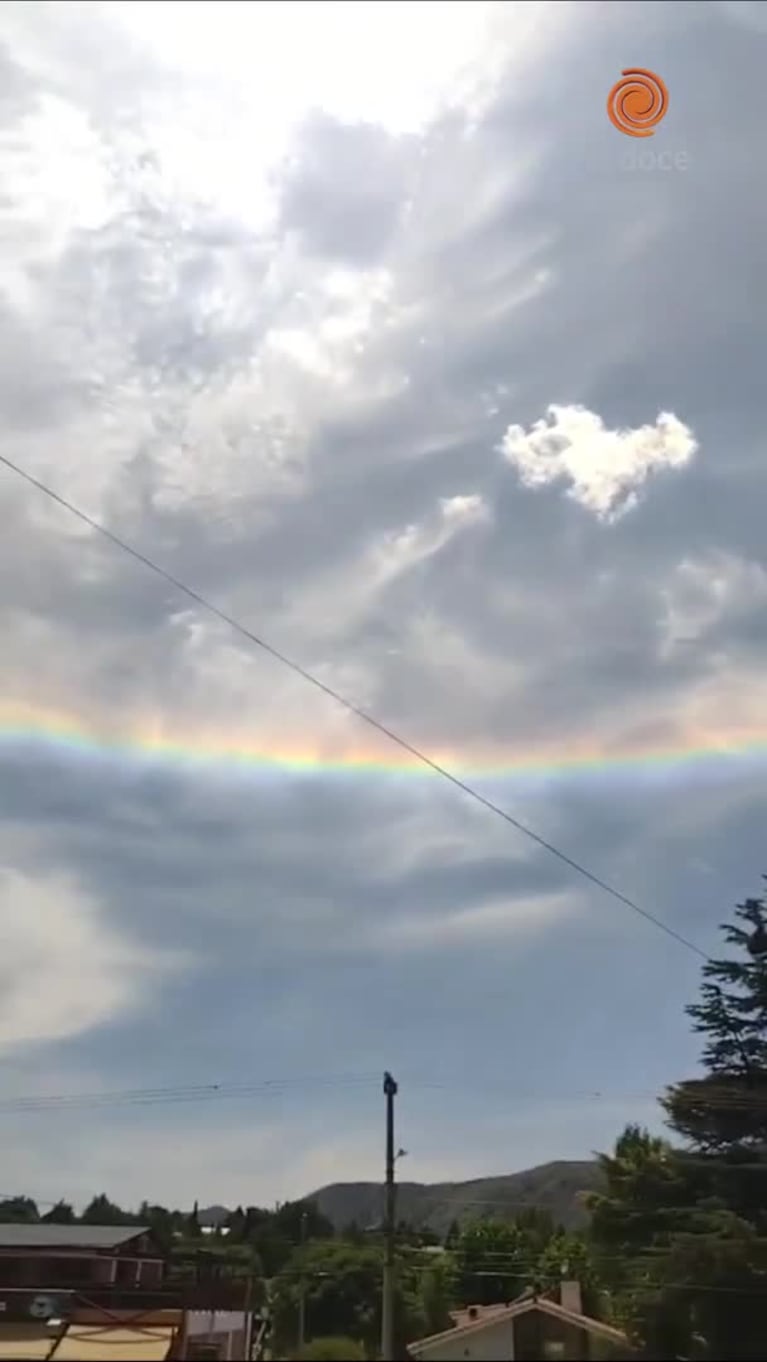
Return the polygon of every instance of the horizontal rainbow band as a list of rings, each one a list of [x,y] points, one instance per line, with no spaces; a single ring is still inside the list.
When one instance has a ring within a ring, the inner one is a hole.
[[[0,702],[0,748],[32,747],[42,752],[57,752],[64,757],[145,764],[218,766],[231,771],[319,774],[395,775],[409,773],[433,774],[427,767],[382,736],[368,748],[331,752],[306,743],[292,750],[251,734],[218,734],[199,731],[172,734],[158,721],[121,725],[90,722],[78,715],[12,702]],[[725,734],[691,735],[665,747],[598,748],[595,743],[498,751],[482,755],[464,751],[439,751],[426,747],[429,756],[455,774],[511,779],[552,779],[603,774],[661,778],[703,767],[715,776],[767,763],[767,737],[762,733],[731,729]]]

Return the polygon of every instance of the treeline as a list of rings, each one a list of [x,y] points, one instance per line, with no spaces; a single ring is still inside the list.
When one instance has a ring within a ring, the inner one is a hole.
[[[332,1223],[319,1213],[312,1201],[287,1202],[273,1210],[252,1206],[232,1211],[211,1234],[204,1233],[196,1203],[191,1213],[144,1201],[137,1210],[126,1210],[102,1194],[94,1197],[78,1216],[70,1203],[62,1200],[43,1213],[32,1198],[21,1196],[0,1200],[0,1223],[29,1223],[148,1226],[161,1249],[168,1254],[204,1245],[211,1254],[248,1264],[255,1275],[270,1278],[280,1272],[303,1237],[307,1242],[331,1238],[334,1233]]]
[[[182,1270],[182,1264],[203,1255],[229,1277],[251,1276],[256,1283],[270,1282],[277,1340],[283,1349],[296,1344],[299,1296],[305,1295],[307,1326],[312,1335],[348,1335],[373,1353],[379,1338],[383,1240],[381,1230],[365,1231],[354,1225],[339,1234],[311,1201],[287,1202],[273,1210],[255,1207],[235,1208],[213,1233],[202,1234],[197,1206],[189,1213],[145,1202],[135,1211],[126,1210],[102,1195],[94,1197],[78,1218],[69,1202],[60,1201],[42,1215],[33,1200],[22,1196],[0,1202],[0,1221],[148,1226],[170,1260],[171,1273]],[[547,1213],[531,1208],[509,1223],[487,1220],[460,1226],[454,1221],[443,1243],[434,1232],[400,1223],[397,1228],[398,1287],[397,1316],[400,1343],[450,1326],[450,1309],[462,1302],[480,1303],[515,1297],[529,1279],[538,1281],[542,1289],[557,1283],[565,1267],[580,1277],[587,1291],[590,1278],[585,1239],[558,1227]]]

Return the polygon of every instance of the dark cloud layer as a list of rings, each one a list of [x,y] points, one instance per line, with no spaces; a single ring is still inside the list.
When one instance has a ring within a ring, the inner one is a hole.
[[[192,157],[183,138],[214,110],[241,110],[242,92],[174,67],[116,29],[114,14],[54,6],[45,32],[17,5],[2,20],[0,119],[10,167],[2,200],[7,275],[0,291],[0,447],[416,743],[467,765],[483,791],[708,950],[723,913],[758,884],[765,808],[760,760],[682,762],[683,753],[761,732],[767,600],[761,376],[765,308],[763,31],[726,6],[628,5],[562,11],[543,48],[521,59],[507,32],[504,71],[479,110],[454,99],[416,132],[384,127],[369,115],[305,110],[268,173],[262,211],[255,165],[241,201],[212,189],[219,167],[201,138]],[[394,1068],[411,1077],[413,1134],[424,1150],[418,1173],[499,1171],[543,1156],[587,1153],[635,1110],[571,1107],[555,1125],[532,1112],[522,1135],[488,1121],[486,1144],[467,1157],[465,1124],[446,1127],[437,1084],[470,1071],[490,1096],[536,1069],[550,1093],[653,1091],[695,1059],[681,1010],[696,988],[698,960],[434,777],[365,769],[341,774],[126,755],[140,738],[165,737],[196,756],[223,743],[332,764],[350,752],[383,766],[398,753],[153,577],[3,474],[0,567],[9,586],[3,612],[7,732],[33,724],[23,707],[101,734],[103,751],[17,739],[3,742],[1,916],[20,967],[51,979],[33,1034],[16,995],[0,1022],[15,1087],[114,1087]],[[649,477],[632,509],[610,524],[555,483],[526,488],[500,449],[510,423],[528,430],[553,404],[596,412],[609,432],[638,430],[669,410],[693,432],[699,451],[682,467]],[[291,1194],[331,1176],[374,1171],[375,1092],[363,1107],[334,1088],[270,1110],[254,1176],[266,1195]],[[684,156],[686,169],[629,169],[629,146],[604,116],[605,93],[629,60],[660,70],[672,93],[669,114],[647,146]],[[248,1116],[240,1107],[224,1135],[209,1111],[168,1196],[193,1198],[204,1166],[229,1161],[211,1195],[236,1197]],[[31,1128],[15,1135],[8,1176],[53,1187],[50,1135]],[[114,1193],[139,1194],[128,1142],[98,1168]],[[62,1176],[82,1190],[82,1165],[68,1145]],[[678,758],[621,765],[629,748]],[[344,1113],[349,1140],[326,1133]]]

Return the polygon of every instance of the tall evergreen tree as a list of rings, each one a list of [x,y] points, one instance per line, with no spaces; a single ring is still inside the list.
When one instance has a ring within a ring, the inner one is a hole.
[[[201,1229],[199,1219],[199,1212],[198,1201],[195,1200],[192,1212],[189,1214],[185,1228],[188,1236],[192,1238],[200,1237],[201,1233]]]
[[[702,1057],[705,1075],[673,1085],[662,1100],[671,1126],[687,1142],[677,1159],[690,1182],[697,1184],[697,1207],[673,1236],[661,1266],[656,1318],[671,1322],[690,1341],[698,1339],[703,1356],[753,1360],[767,1355],[767,1324],[761,1302],[767,1298],[767,914],[764,899],[748,899],[735,908],[735,921],[720,927],[733,954],[704,964],[701,1001],[686,1008],[697,1032],[706,1037]]]
[[[697,1031],[706,1037],[702,1058],[705,1076],[680,1082],[669,1089],[662,1100],[672,1129],[684,1138],[698,1169],[707,1170],[710,1190],[725,1205],[767,1235],[767,911],[764,900],[748,899],[737,907],[734,922],[721,926],[728,944],[738,952],[733,957],[713,960],[703,966],[702,1001],[686,1008]]]
[[[721,925],[726,942],[737,950],[739,956],[709,961],[703,967],[702,1000],[686,1008],[696,1030],[707,1037],[702,1056],[706,1075],[700,1079],[690,1079],[671,1088],[663,1100],[670,1126],[700,1151],[759,1152],[767,1149],[767,908],[763,899],[748,899],[736,907],[736,922]]]
[[[767,1296],[767,913],[763,899],[749,899],[737,907],[734,921],[721,926],[730,954],[705,963],[700,1000],[686,1009],[703,1041],[702,1076],[672,1085],[662,1099],[669,1125],[685,1143],[678,1149],[631,1126],[620,1139],[613,1156],[601,1160],[607,1191],[591,1199],[593,1240],[601,1251],[618,1312],[647,1349],[644,1356],[763,1360],[767,1355],[767,1318],[762,1305]]]
[[[688,1209],[694,1206],[697,1188],[691,1183],[669,1143],[632,1124],[617,1139],[613,1154],[598,1156],[604,1179],[604,1192],[589,1194],[586,1201],[591,1213],[591,1238],[601,1261],[603,1278],[611,1289],[625,1289],[640,1273],[649,1251],[655,1253],[666,1248]]]

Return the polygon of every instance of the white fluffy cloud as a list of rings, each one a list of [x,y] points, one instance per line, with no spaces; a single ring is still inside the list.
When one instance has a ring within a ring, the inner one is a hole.
[[[602,519],[613,519],[636,504],[637,492],[653,471],[685,467],[697,452],[697,443],[690,429],[673,414],[665,412],[659,414],[655,423],[632,429],[607,430],[600,416],[578,405],[564,406],[553,404],[548,409],[546,419],[537,421],[527,432],[521,425],[510,425],[503,439],[502,451],[525,485],[534,488],[565,480],[570,483],[568,495]]]

